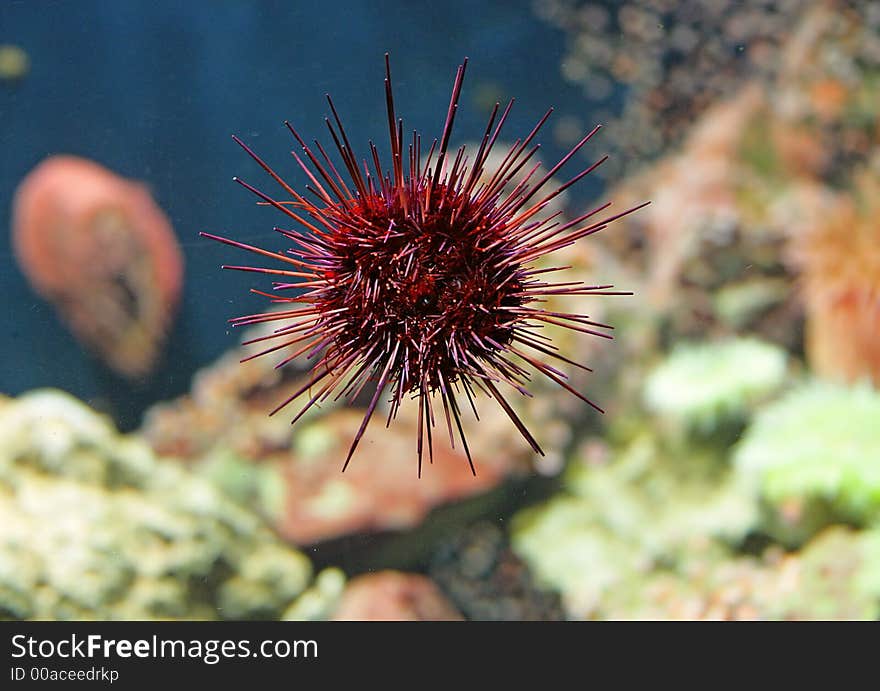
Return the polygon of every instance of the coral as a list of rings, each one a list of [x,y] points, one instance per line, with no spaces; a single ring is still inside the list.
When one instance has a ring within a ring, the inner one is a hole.
[[[443,595],[432,581],[424,576],[387,570],[353,578],[349,583],[333,616],[334,621],[452,621],[461,620],[461,616]]]
[[[818,215],[810,226],[802,228],[791,236],[789,251],[793,265],[801,272],[801,291],[807,312],[806,351],[810,367],[820,376],[845,382],[851,382],[867,377],[880,386],[880,342],[877,337],[880,326],[880,200],[880,177],[869,169],[863,169],[855,177],[853,194],[839,196],[824,214]]]
[[[644,106],[648,123],[667,107],[645,95],[661,84],[677,114],[663,122],[671,127],[645,146],[654,133],[628,123],[624,145],[663,156],[618,186],[612,195],[624,205],[646,197],[654,203],[604,235],[596,254],[621,258],[621,264],[603,272],[616,283],[632,286],[638,299],[614,304],[609,319],[626,329],[617,357],[616,399],[602,441],[588,440],[574,450],[561,492],[543,504],[518,512],[512,525],[512,545],[542,586],[556,588],[571,618],[876,618],[880,613],[878,538],[877,395],[865,380],[852,388],[815,382],[786,393],[805,352],[808,365],[824,378],[852,382],[876,378],[877,268],[874,263],[880,104],[876,88],[880,67],[880,14],[872,4],[831,0],[785,4],[709,2],[676,4],[650,0],[621,4],[540,0],[540,10],[574,36],[565,68],[573,80],[587,82],[592,69],[621,68],[652,48],[671,58],[676,47],[661,44],[690,22],[716,27],[684,62],[701,99],[693,100],[668,80],[676,65],[656,60],[634,75],[624,112]],[[744,50],[740,69],[718,52],[718,91],[702,75],[701,50],[730,37],[740,31]],[[626,23],[644,39],[636,42],[627,31],[602,32],[600,16]],[[761,25],[735,26],[760,5],[774,15]],[[663,14],[663,27],[647,24],[649,13]],[[749,63],[765,50],[761,69]],[[731,449],[732,440],[745,428],[741,444]],[[644,104],[633,105],[640,87]],[[784,31],[771,28],[784,19]]]
[[[487,522],[480,522],[462,529],[459,534],[443,543],[431,558],[429,573],[440,587],[470,620],[535,620],[554,621],[563,619],[564,615],[558,595],[553,591],[540,588],[523,560],[513,553],[507,537],[498,525]]]
[[[94,162],[71,156],[53,156],[40,163],[22,182],[16,191],[13,213],[13,241],[17,260],[36,291],[53,304],[78,339],[115,371],[134,380],[146,377],[155,365],[177,307],[183,275],[182,255],[170,224],[144,186],[122,178]]]
[[[206,481],[173,464],[157,459],[147,445],[135,437],[117,435],[110,423],[67,394],[51,390],[40,390],[0,403],[0,611],[0,616],[23,619],[272,618],[279,616],[311,582],[309,559],[279,542],[256,516],[237,506]]]
[[[807,218],[813,206],[788,205],[783,216],[770,222],[768,209],[777,197],[754,201],[743,194],[744,184],[755,176],[749,163],[742,161],[743,142],[751,136],[750,123],[767,111],[766,97],[751,84],[734,99],[717,104],[697,122],[678,153],[669,155],[620,186],[614,194],[626,203],[646,195],[653,203],[637,215],[622,220],[620,226],[600,239],[624,262],[614,280],[632,285],[639,300],[617,305],[613,318],[628,330],[619,359],[628,363],[636,387],[645,373],[634,366],[646,354],[661,351],[682,340],[723,339],[748,333],[789,348],[798,346],[801,333],[801,309],[792,290],[792,273],[783,260],[787,228]],[[752,205],[759,205],[762,217],[756,220]]]
[[[743,422],[752,407],[779,389],[786,375],[786,352],[779,347],[751,338],[741,338],[714,343],[681,344],[649,375],[644,388],[644,401],[650,410],[676,422],[680,426],[706,433],[716,432],[724,421]]]
[[[810,382],[761,410],[734,451],[733,460],[738,474],[747,482],[756,483],[768,507],[766,530],[785,542],[798,543],[829,522],[843,521],[861,525],[871,524],[880,518],[880,430],[876,422],[880,417],[880,393],[866,384],[850,387],[820,382]]]
[[[158,454],[195,460],[217,446],[226,449],[229,455],[247,460],[256,460],[274,452],[290,449],[291,425],[281,416],[270,416],[266,413],[286,398],[289,387],[302,380],[306,364],[296,360],[283,369],[276,369],[270,358],[257,358],[244,361],[248,354],[238,347],[226,353],[213,363],[198,371],[193,378],[189,395],[153,406],[145,415],[142,433]],[[245,332],[245,339],[258,338],[269,332],[267,327],[257,327]],[[321,407],[324,414],[337,406],[331,401]]]
[[[537,507],[524,510],[515,517],[512,534],[512,547],[529,565],[541,585],[559,590],[569,617],[579,618],[603,616],[603,600],[624,582],[680,563],[683,555],[709,541],[717,545],[736,544],[744,538],[758,519],[751,488],[718,464],[713,454],[691,448],[677,456],[649,436],[641,436],[620,452],[584,450],[566,475],[566,492]]]
[[[285,482],[284,513],[276,519],[280,533],[300,545],[351,533],[382,530],[402,530],[420,523],[434,506],[483,493],[498,485],[506,475],[523,471],[523,453],[517,461],[513,439],[504,433],[504,420],[500,415],[481,418],[480,423],[469,425],[475,456],[482,462],[477,477],[471,476],[466,462],[456,454],[444,438],[436,442],[433,464],[419,478],[413,470],[409,431],[417,422],[412,415],[401,415],[401,420],[409,423],[397,431],[385,429],[365,435],[364,456],[373,461],[340,472],[340,460],[345,457],[341,440],[361,424],[356,410],[339,410],[307,425],[293,438],[293,452],[272,465]]]
[[[747,539],[761,524],[758,495],[751,478],[694,455],[670,458],[646,436],[618,457],[586,452],[567,477],[566,493],[514,517],[513,545],[544,586],[557,588],[570,618],[629,619],[873,619],[880,615],[880,534],[876,528],[859,532],[836,525],[815,536],[798,552],[787,552],[772,543],[755,557]]]

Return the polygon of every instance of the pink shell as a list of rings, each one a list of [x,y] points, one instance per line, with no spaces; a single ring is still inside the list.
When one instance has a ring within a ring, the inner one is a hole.
[[[154,367],[177,308],[183,277],[183,257],[168,219],[143,185],[124,179],[90,160],[64,155],[45,159],[24,179],[17,190],[13,208],[13,245],[19,264],[35,290],[54,305],[80,342],[99,356],[111,369],[129,378],[144,378]]]

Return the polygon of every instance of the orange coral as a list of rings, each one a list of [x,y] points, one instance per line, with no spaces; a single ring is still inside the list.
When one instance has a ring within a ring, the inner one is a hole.
[[[72,156],[54,156],[42,162],[22,181],[15,195],[13,214],[13,243],[19,264],[36,291],[53,304],[79,340],[117,372],[129,378],[142,378],[150,372],[155,363],[179,300],[183,269],[182,257],[171,226],[144,186],[124,179],[93,162]]]
[[[791,247],[792,257],[802,273],[802,291],[806,305],[807,319],[806,348],[808,360],[814,371],[824,377],[850,382],[869,376],[876,385],[880,385],[880,242],[880,180],[862,173],[857,179],[857,191],[854,197],[841,197],[835,208],[804,232],[793,237]]]

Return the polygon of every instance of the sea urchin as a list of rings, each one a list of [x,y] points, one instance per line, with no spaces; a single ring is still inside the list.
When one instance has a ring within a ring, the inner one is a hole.
[[[396,116],[387,54],[385,86],[391,154],[391,169],[383,169],[376,145],[369,143],[370,162],[358,162],[330,96],[331,118],[324,119],[348,176],[344,178],[318,141],[313,151],[291,125],[285,122],[304,153],[292,154],[308,178],[310,199],[298,193],[237,137],[233,137],[290,197],[280,201],[237,178],[238,183],[294,221],[299,229],[275,229],[294,246],[283,254],[206,233],[207,237],[284,263],[288,268],[222,267],[279,276],[272,294],[252,291],[295,307],[232,319],[234,326],[274,321],[282,325],[270,334],[247,342],[269,345],[251,358],[290,348],[279,367],[304,354],[315,361],[310,377],[271,414],[304,395],[310,396],[293,423],[315,404],[332,396],[352,400],[364,391],[371,399],[343,466],[345,470],[384,392],[390,390],[389,425],[405,398],[417,398],[419,407],[417,445],[419,476],[425,444],[431,459],[438,393],[451,443],[456,429],[473,473],[474,467],[461,423],[461,400],[466,397],[476,416],[476,389],[495,399],[536,453],[544,453],[498,387],[509,386],[526,396],[531,367],[601,411],[567,382],[565,373],[540,359],[545,356],[588,369],[561,355],[540,329],[546,323],[607,337],[600,329],[611,328],[580,315],[543,309],[539,305],[552,295],[611,295],[613,286],[545,281],[546,274],[569,267],[536,267],[537,260],[604,228],[610,222],[643,206],[594,221],[611,204],[604,204],[568,222],[541,213],[556,196],[600,165],[604,157],[551,192],[544,191],[551,179],[600,128],[592,130],[554,167],[542,175],[533,159],[540,146],[531,143],[552,112],[548,111],[525,138],[514,143],[496,170],[483,169],[514,101],[500,113],[496,103],[477,151],[470,161],[463,147],[452,154],[447,150],[468,60],[458,67],[442,134],[423,159],[421,137],[414,131],[408,144],[404,142],[403,123]]]

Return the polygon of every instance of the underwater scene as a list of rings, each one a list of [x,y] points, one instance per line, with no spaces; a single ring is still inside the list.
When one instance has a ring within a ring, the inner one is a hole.
[[[0,284],[7,317],[0,338],[0,620],[703,620],[879,619],[880,611],[880,4],[866,0],[449,0],[439,3],[380,0],[328,4],[297,1],[0,0]]]

